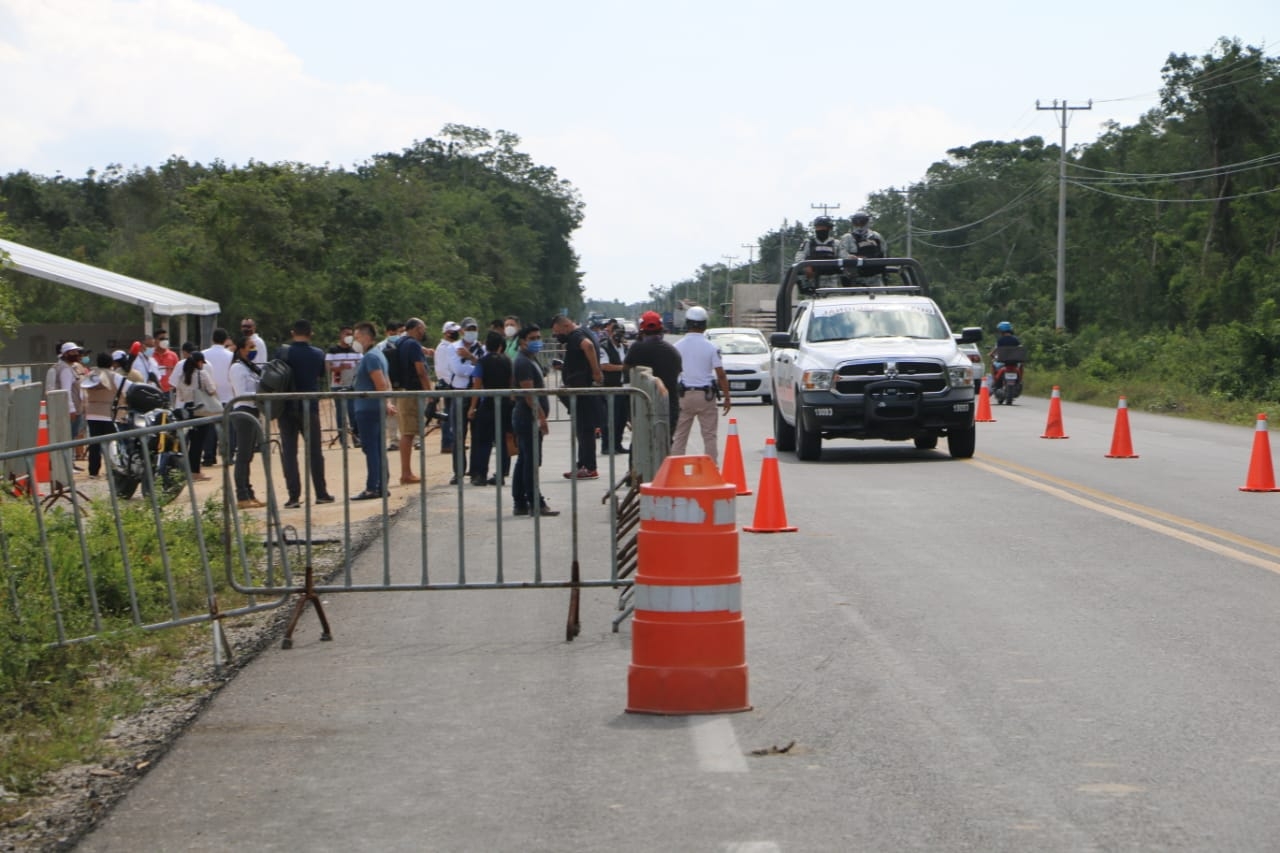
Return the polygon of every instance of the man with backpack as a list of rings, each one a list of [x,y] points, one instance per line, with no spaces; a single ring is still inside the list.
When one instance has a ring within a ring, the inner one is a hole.
[[[425,322],[418,318],[410,318],[404,325],[403,335],[397,340],[395,348],[396,360],[392,363],[390,353],[386,352],[391,383],[392,387],[409,391],[427,390],[431,387],[425,359],[426,351],[422,345],[425,335]],[[399,445],[401,464],[400,483],[405,484],[419,483],[422,479],[411,469],[415,440],[422,435],[425,397],[406,396],[396,398],[395,402],[401,438]]]
[[[318,398],[273,405],[273,413],[277,413],[282,463],[288,498],[284,508],[298,508],[301,504],[302,487],[297,458],[299,435],[303,436],[306,444],[309,469],[316,503],[328,503],[334,500],[327,488],[326,483]],[[292,325],[292,340],[278,350],[276,357],[287,363],[292,370],[292,391],[314,393],[320,391],[325,372],[325,354],[321,349],[311,344],[312,328],[310,321],[300,318]]]

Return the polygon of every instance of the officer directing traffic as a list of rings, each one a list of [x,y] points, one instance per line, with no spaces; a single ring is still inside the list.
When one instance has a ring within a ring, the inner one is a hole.
[[[704,336],[708,319],[707,309],[695,305],[686,312],[686,334],[675,346],[681,355],[682,365],[679,384],[680,411],[672,441],[671,454],[684,456],[695,417],[700,425],[704,446],[704,453],[718,464],[718,451],[716,407],[716,388],[723,400],[723,413],[727,414],[731,407],[728,382],[718,348]]]

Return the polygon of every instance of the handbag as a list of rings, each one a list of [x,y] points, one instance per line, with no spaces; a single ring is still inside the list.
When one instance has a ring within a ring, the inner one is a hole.
[[[222,413],[224,407],[222,403],[216,396],[204,390],[203,388],[198,387],[193,391],[193,396],[195,404],[195,413],[199,416],[210,416]]]

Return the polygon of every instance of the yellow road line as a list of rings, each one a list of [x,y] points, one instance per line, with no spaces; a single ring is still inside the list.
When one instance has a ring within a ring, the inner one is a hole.
[[[1220,555],[1275,573],[1280,575],[1280,548],[1230,532],[1143,505],[1005,460],[984,455],[974,457],[971,464],[1009,480],[1036,489],[1087,509],[1098,512]],[[1233,543],[1276,558],[1271,560],[1230,547],[1207,536]]]

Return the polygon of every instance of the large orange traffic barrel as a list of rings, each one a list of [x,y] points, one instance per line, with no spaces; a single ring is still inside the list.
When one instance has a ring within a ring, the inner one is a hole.
[[[670,456],[664,462],[652,481],[641,485],[637,575],[635,579],[632,662],[628,675],[628,712],[672,715],[725,713],[749,710],[744,621],[741,612],[741,584],[735,508],[736,484],[725,482],[709,456]]]

